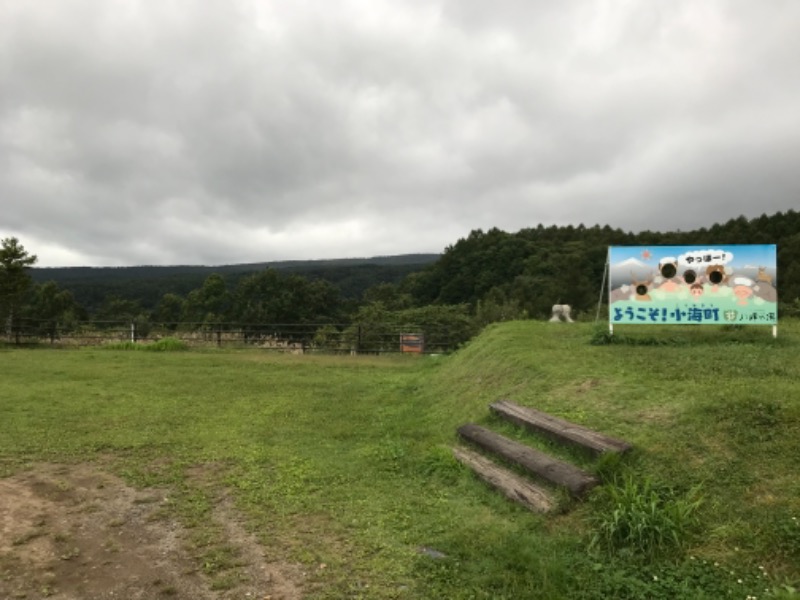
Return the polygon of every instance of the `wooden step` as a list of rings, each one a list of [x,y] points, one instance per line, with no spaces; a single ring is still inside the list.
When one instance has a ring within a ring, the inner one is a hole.
[[[498,455],[509,461],[519,465],[538,477],[556,485],[564,487],[574,496],[580,496],[600,482],[594,476],[570,464],[482,427],[474,424],[465,424],[458,428],[458,434],[463,438],[482,448]]]
[[[632,445],[628,442],[610,437],[582,426],[548,414],[529,407],[524,407],[507,400],[501,400],[489,405],[490,410],[507,420],[534,432],[543,434],[557,441],[586,449],[597,455],[607,452],[623,453],[631,449]]]
[[[547,490],[539,486],[511,471],[498,465],[487,458],[473,451],[462,448],[453,448],[453,454],[457,460],[474,471],[477,476],[490,485],[500,491],[508,498],[521,504],[533,512],[544,513],[551,511],[558,505],[554,496]]]

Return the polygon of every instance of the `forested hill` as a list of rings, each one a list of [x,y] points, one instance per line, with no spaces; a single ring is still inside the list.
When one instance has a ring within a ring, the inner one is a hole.
[[[421,270],[439,258],[439,254],[404,254],[404,255],[322,260],[297,260],[215,266],[195,266],[189,265],[163,266],[101,267],[51,267],[31,269],[30,273],[35,283],[51,281],[70,291],[77,302],[91,312],[112,296],[140,302],[143,307],[153,309],[165,294],[177,294],[183,296],[202,286],[207,277],[213,273],[222,275],[232,288],[243,277],[271,268],[312,279],[323,279],[337,286],[345,298],[359,299],[365,290],[380,283],[398,283],[410,273]]]
[[[800,212],[790,211],[751,219],[741,217],[693,231],[660,233],[648,231],[632,233],[606,226],[534,227],[510,233],[495,229],[487,231],[476,230],[447,248],[440,259],[418,274],[413,274],[406,285],[418,305],[467,303],[477,309],[487,311],[486,320],[524,315],[535,316],[547,315],[553,303],[568,303],[579,310],[589,310],[596,306],[600,293],[608,246],[617,245],[645,246],[654,245],[778,244],[778,293],[782,303],[797,303],[800,296]]]

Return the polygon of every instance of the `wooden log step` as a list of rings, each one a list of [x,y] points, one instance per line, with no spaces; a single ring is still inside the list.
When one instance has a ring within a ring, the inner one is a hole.
[[[465,424],[458,428],[458,434],[463,438],[484,449],[494,453],[524,468],[533,474],[553,484],[564,487],[574,496],[580,496],[600,482],[594,476],[570,464],[482,427],[472,424]]]
[[[504,494],[508,498],[521,504],[533,512],[544,513],[551,511],[557,505],[557,501],[551,493],[507,469],[498,465],[485,457],[473,451],[462,448],[453,448],[453,454],[457,460],[471,469],[481,479]]]
[[[521,406],[507,400],[501,400],[489,405],[490,410],[508,421],[524,427],[531,431],[543,434],[557,441],[586,449],[597,455],[607,452],[623,453],[631,449],[632,445],[626,441],[614,438],[529,407]]]

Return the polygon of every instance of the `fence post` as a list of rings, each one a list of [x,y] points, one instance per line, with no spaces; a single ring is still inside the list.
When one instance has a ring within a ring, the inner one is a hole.
[[[221,338],[221,325],[217,325],[216,335],[217,339],[217,346],[221,348],[222,343]]]
[[[131,320],[130,327],[130,341],[133,343],[137,342],[136,341],[136,335],[135,322]]]

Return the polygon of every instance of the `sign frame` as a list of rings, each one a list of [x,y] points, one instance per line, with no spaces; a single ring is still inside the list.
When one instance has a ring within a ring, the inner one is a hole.
[[[762,325],[773,326],[773,336],[777,335],[778,310],[777,281],[777,245],[706,244],[693,245],[609,246],[607,258],[609,330],[613,335],[613,325],[667,325],[671,324]]]

